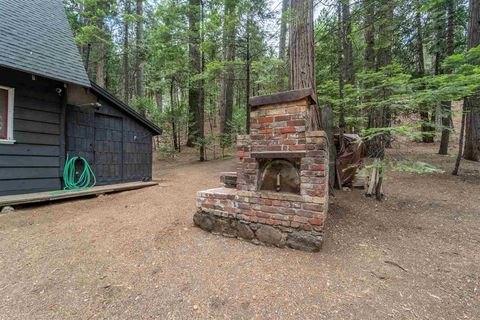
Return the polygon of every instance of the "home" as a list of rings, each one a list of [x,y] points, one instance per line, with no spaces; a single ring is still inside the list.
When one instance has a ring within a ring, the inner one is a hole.
[[[89,80],[73,37],[61,0],[0,0],[0,103],[0,196],[44,191],[59,190],[64,187],[63,174],[66,157],[83,156],[93,168],[98,185],[137,181],[147,181],[152,179],[152,136],[161,134],[162,130],[104,89]]]

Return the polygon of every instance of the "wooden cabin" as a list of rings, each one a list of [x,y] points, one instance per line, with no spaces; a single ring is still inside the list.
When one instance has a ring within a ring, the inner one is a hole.
[[[136,181],[147,181],[152,179],[152,137],[161,134],[162,130],[104,89],[89,80],[72,34],[61,0],[0,0],[0,117],[0,196],[62,189],[64,164],[67,156],[81,156],[87,159],[97,178],[97,185]]]

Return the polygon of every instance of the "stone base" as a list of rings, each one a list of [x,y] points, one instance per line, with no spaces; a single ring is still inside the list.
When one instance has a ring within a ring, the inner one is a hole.
[[[270,225],[259,223],[253,223],[248,221],[240,220],[232,216],[222,216],[201,210],[194,214],[193,219],[194,223],[203,230],[228,237],[234,237],[246,240],[256,244],[261,244],[269,246],[274,246],[282,248],[287,247],[294,249],[311,252],[316,252],[320,250],[323,242],[323,233],[318,231],[313,231],[298,230],[277,225]]]

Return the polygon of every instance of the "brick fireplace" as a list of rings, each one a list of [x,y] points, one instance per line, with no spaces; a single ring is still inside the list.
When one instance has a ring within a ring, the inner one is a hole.
[[[241,238],[255,243],[317,252],[321,248],[323,237],[323,228],[328,208],[328,149],[323,131],[306,131],[306,122],[309,105],[317,102],[310,89],[304,89],[279,93],[271,95],[250,98],[250,135],[238,135],[237,140],[237,149],[238,163],[237,172],[223,173],[221,179],[223,187],[197,192],[197,211],[194,216],[194,223],[204,230],[230,237]]]

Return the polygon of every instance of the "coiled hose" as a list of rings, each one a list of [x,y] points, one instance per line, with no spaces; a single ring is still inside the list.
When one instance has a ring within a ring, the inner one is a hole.
[[[64,184],[65,185],[64,190],[75,190],[86,189],[95,186],[96,182],[96,178],[93,172],[86,159],[82,157],[71,157],[67,156],[63,174]],[[77,180],[75,180],[76,170],[75,166],[77,160],[83,162],[83,170]]]

